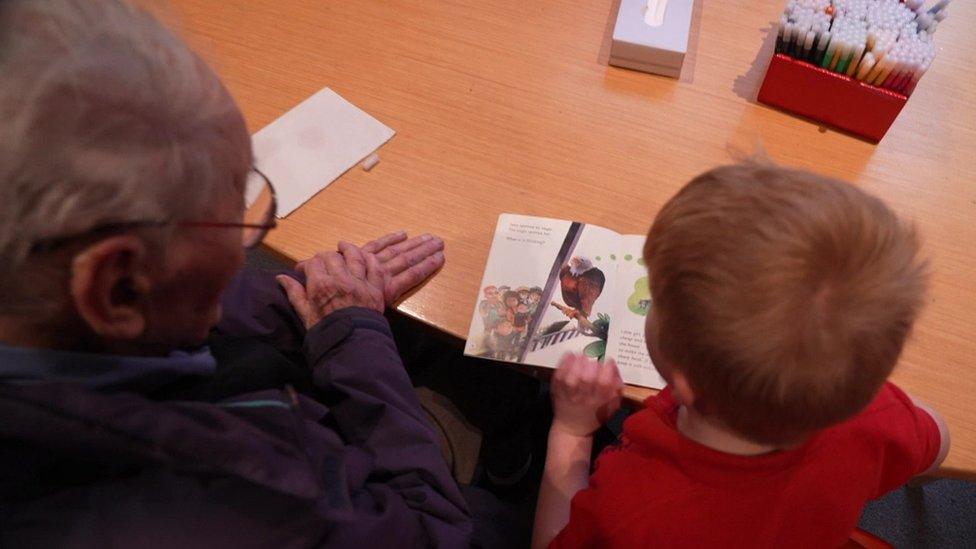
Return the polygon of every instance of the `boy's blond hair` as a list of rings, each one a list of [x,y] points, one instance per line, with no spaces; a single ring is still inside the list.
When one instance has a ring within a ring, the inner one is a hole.
[[[751,163],[716,168],[695,178],[666,204],[653,223],[644,250],[659,333],[660,356],[686,376],[697,397],[696,407],[746,438],[765,443],[790,443],[856,414],[868,404],[893,369],[924,297],[927,267],[919,258],[919,244],[913,227],[900,220],[883,202],[848,184],[807,172]]]

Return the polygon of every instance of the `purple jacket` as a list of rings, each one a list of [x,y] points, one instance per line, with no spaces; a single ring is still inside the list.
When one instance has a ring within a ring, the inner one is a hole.
[[[40,379],[0,378],[0,546],[131,547],[464,547],[470,543],[471,525],[464,501],[440,454],[435,437],[414,394],[383,315],[364,309],[347,309],[332,314],[306,334],[270,276],[246,272],[225,293],[225,317],[218,335],[262,343],[299,363],[314,399],[275,378],[280,372],[273,359],[256,360],[272,372],[272,377],[257,375],[251,391],[195,390],[214,380],[199,371],[150,367],[136,359],[95,357],[93,368],[103,373],[98,384],[58,376],[65,355],[41,351],[28,361],[51,373]],[[111,380],[105,371],[144,372]],[[244,347],[249,358],[266,356]],[[219,378],[222,355],[215,351]]]

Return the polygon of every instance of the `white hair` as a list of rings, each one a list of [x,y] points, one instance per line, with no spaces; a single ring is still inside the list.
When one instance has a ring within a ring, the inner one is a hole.
[[[215,74],[181,40],[144,11],[119,0],[0,0],[0,141],[0,312],[11,312],[30,300],[30,284],[24,277],[33,244],[44,239],[80,234],[106,224],[199,216],[220,191],[227,192],[242,184],[251,159],[250,139],[241,114]]]
[[[593,264],[588,258],[577,256],[572,258],[569,264],[571,275],[578,276],[592,268]]]

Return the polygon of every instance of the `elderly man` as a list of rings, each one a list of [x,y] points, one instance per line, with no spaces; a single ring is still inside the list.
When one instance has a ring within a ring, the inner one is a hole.
[[[240,112],[213,72],[181,42],[146,13],[115,0],[1,0],[0,5],[0,206],[0,403],[0,546],[378,546],[466,546],[472,529],[467,512],[405,374],[382,312],[387,304],[434,272],[443,262],[442,241],[429,236],[410,239],[398,232],[359,248],[345,243],[298,265],[299,275],[275,279],[237,275],[246,248],[256,245],[275,221],[272,184],[251,166],[250,139]]]

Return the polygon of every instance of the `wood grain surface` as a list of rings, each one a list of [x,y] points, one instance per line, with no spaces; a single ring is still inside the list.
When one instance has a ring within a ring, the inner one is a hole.
[[[919,226],[934,273],[928,303],[893,380],[939,409],[949,422],[954,444],[942,474],[976,479],[976,102],[975,35],[967,30],[976,15],[973,2],[955,2],[937,34],[938,57],[884,140],[877,146],[754,102],[773,46],[774,27],[785,1],[696,0],[690,43],[681,78],[676,80],[607,66],[611,27],[616,11],[615,1],[437,0],[173,0],[163,14],[217,70],[240,105],[253,132],[326,85],[398,132],[380,152],[381,162],[369,174],[356,167],[282,222],[267,240],[268,247],[285,258],[300,259],[334,246],[339,238],[361,243],[393,229],[436,233],[447,241],[447,266],[399,306],[400,311],[458,337],[466,336],[496,218],[503,211],[597,223],[624,233],[644,233],[661,205],[694,174],[760,150],[779,163],[810,169],[849,181],[879,196]],[[629,387],[628,396],[640,400],[648,391]]]

